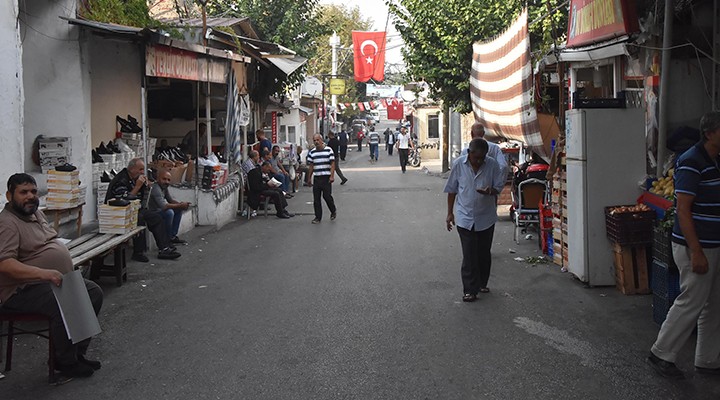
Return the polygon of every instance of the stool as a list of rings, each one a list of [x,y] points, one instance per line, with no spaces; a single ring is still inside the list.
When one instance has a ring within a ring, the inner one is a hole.
[[[55,383],[54,354],[54,348],[51,333],[51,326],[49,317],[40,314],[24,313],[0,313],[0,325],[4,322],[8,322],[7,334],[0,334],[0,338],[7,336],[7,345],[5,365],[5,372],[11,371],[12,365],[12,361],[13,339],[15,335],[24,334],[31,334],[48,339],[49,345],[48,367],[49,375],[49,383]],[[17,322],[39,322],[37,321],[45,322],[49,325],[46,329],[34,330],[27,330],[13,325]],[[0,358],[2,354],[2,340],[0,340]]]

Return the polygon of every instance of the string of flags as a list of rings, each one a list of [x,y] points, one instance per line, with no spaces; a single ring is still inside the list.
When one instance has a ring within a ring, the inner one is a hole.
[[[389,98],[391,99],[386,99],[354,103],[338,103],[338,106],[341,111],[351,108],[355,111],[359,110],[362,111],[368,111],[376,109],[382,106],[383,108],[387,109],[388,119],[404,119],[404,103],[396,98]]]

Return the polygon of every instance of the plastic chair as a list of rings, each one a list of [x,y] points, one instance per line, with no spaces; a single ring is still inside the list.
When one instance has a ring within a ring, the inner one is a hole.
[[[532,178],[524,181],[519,184],[517,189],[516,200],[517,208],[514,214],[514,240],[519,245],[519,231],[524,234],[527,230],[527,227],[533,224],[539,226],[540,221],[539,204],[544,201],[547,191],[547,185],[546,181]]]
[[[40,314],[26,313],[0,313],[0,327],[4,321],[8,323],[7,333],[0,334],[0,338],[7,337],[7,343],[4,372],[12,371],[12,364],[14,337],[20,334],[30,334],[42,337],[48,340],[48,379],[50,383],[55,383],[54,354],[54,347],[51,334],[50,321],[49,317]],[[29,322],[43,322],[47,324],[47,328],[35,330],[22,329],[14,324],[18,323]],[[2,342],[0,339],[0,358],[2,354]]]

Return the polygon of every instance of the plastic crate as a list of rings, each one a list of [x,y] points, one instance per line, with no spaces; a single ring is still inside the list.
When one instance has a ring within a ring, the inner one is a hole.
[[[610,210],[620,206],[605,207],[607,237],[612,241],[623,246],[629,246],[648,245],[653,242],[653,226],[656,214],[653,210],[611,214]]]
[[[668,312],[672,305],[674,301],[662,296],[655,294],[653,297],[652,311],[653,315],[653,321],[660,325],[664,322],[667,316]]]
[[[653,236],[652,253],[653,259],[658,261],[674,269],[677,269],[672,253],[672,247],[671,238],[672,232],[661,230],[656,227],[653,232]]]
[[[681,291],[680,287],[679,272],[676,268],[672,268],[658,261],[653,260],[652,267],[651,284],[651,288],[654,294],[661,296],[673,301],[678,297]]]

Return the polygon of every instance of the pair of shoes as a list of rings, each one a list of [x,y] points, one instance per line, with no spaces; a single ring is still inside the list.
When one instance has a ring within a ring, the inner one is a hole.
[[[287,219],[291,217],[286,213],[277,213],[276,215],[277,217],[283,219]]]
[[[705,375],[713,375],[715,376],[720,375],[720,368],[708,368],[695,366],[695,371],[700,374]]]
[[[312,220],[311,223],[313,224],[317,224],[321,223],[321,220],[316,218]]]
[[[285,196],[286,199],[290,199],[294,197],[292,194],[286,193]]]
[[[656,372],[662,376],[667,378],[678,379],[684,379],[685,377],[683,373],[674,363],[663,360],[651,353],[647,358],[646,361]]]
[[[161,259],[175,259],[180,258],[181,254],[177,252],[174,248],[170,247],[168,247],[158,252],[158,258]]]
[[[149,260],[148,258],[145,254],[139,253],[133,253],[131,257],[132,260],[145,263],[150,261]]]
[[[330,219],[333,220],[335,220],[337,216],[337,212],[332,212],[334,213],[331,213]]]
[[[486,287],[482,288],[480,288],[479,291],[481,293],[490,293],[490,289]]]
[[[55,363],[54,369],[61,372],[64,375],[70,377],[88,377],[92,376],[95,370],[90,366],[86,364],[82,363],[78,361],[72,364],[65,365],[59,363]]]
[[[182,245],[189,243],[186,241],[181,239],[177,236],[175,236],[171,238],[171,243],[176,244],[184,244]]]
[[[84,364],[90,367],[94,370],[96,371],[100,369],[102,365],[100,361],[86,359],[83,355],[79,355],[78,358],[78,362],[82,364]]]
[[[463,295],[462,300],[464,302],[473,302],[477,300],[477,295],[468,293],[467,293]]]
[[[344,178],[342,179],[340,184],[343,185],[349,180],[346,178]]]

